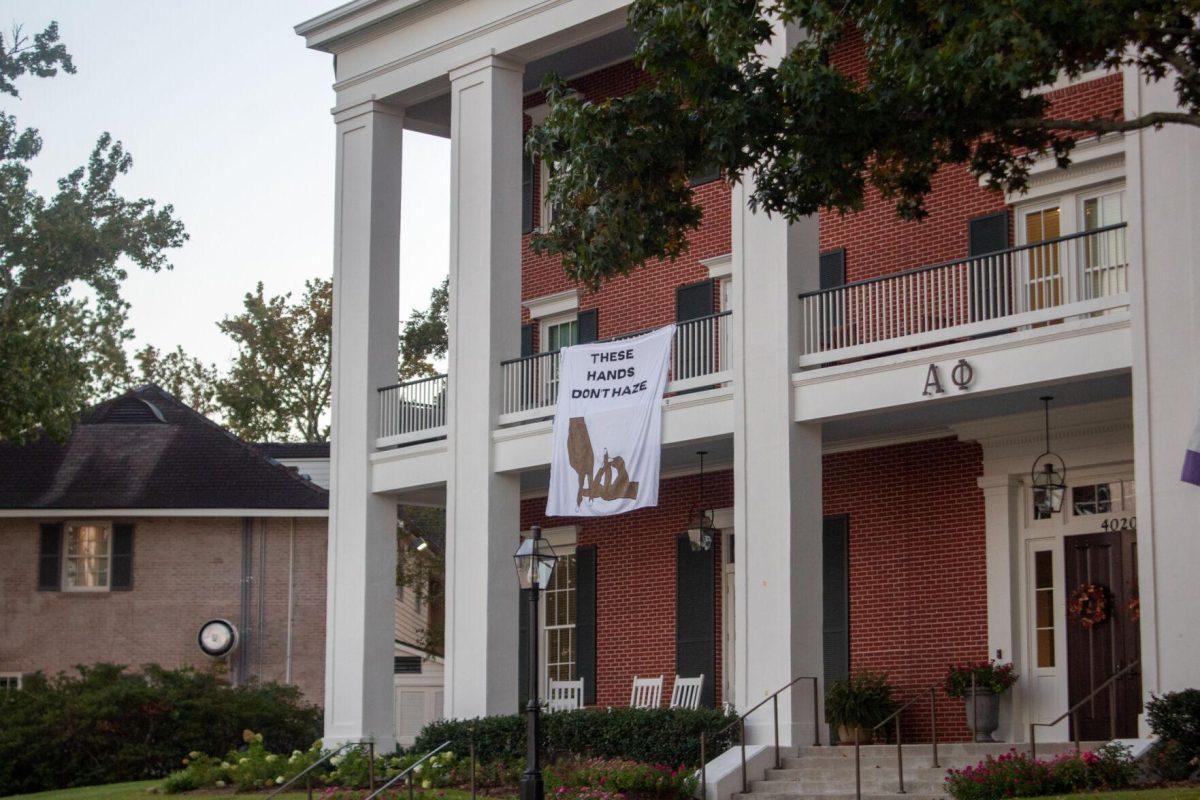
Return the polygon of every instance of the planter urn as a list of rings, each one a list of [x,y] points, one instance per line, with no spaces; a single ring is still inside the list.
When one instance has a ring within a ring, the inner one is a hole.
[[[987,689],[976,689],[974,700],[971,694],[971,690],[967,690],[964,701],[967,726],[973,733],[973,740],[977,742],[992,742],[996,741],[992,736],[999,726],[999,695]]]

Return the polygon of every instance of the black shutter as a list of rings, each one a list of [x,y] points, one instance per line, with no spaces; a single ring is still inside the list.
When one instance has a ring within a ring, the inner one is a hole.
[[[521,326],[520,346],[521,350],[520,354],[523,358],[534,354],[534,346],[533,335],[534,325],[530,323]]]
[[[598,309],[591,309],[577,314],[578,326],[578,343],[583,344],[597,341],[598,337]]]
[[[532,233],[533,227],[535,196],[533,158],[527,154],[522,158],[522,169],[521,228],[522,234]]]
[[[715,282],[711,279],[699,283],[676,287],[676,322],[683,322],[712,314]]]
[[[37,589],[41,591],[59,591],[61,586],[62,527],[62,523],[43,523],[40,527],[40,540]]]
[[[981,321],[1005,315],[1013,308],[1011,272],[1004,268],[1003,256],[972,262],[968,269],[968,279],[970,283],[970,321]],[[1008,234],[1009,224],[1007,210],[974,218],[968,221],[968,256],[975,257],[1007,249],[1009,245]]]
[[[576,547],[576,659],[578,676],[584,680],[584,703],[590,705],[596,703],[597,651],[596,624],[596,576],[597,548],[593,545]]]
[[[716,603],[715,582],[715,547],[700,551],[693,551],[687,536],[683,535],[677,539],[676,634],[676,673],[682,677],[695,677],[704,674],[704,681],[701,697],[701,706],[715,707],[715,607]]]
[[[134,528],[133,524],[123,523],[113,525],[113,535],[110,590],[132,590],[132,573]]]
[[[521,589],[519,593],[519,601],[518,618],[519,622],[518,643],[518,713],[523,712],[530,697],[530,689],[528,677],[530,659],[529,644],[529,606],[530,598],[528,589]]]
[[[825,517],[823,521],[823,652],[825,685],[848,676],[850,669],[849,572],[849,519],[847,515]]]
[[[1008,247],[1008,215],[1006,211],[973,218],[969,220],[969,256],[976,256],[1003,250]]]
[[[839,249],[820,254],[819,259],[819,288],[823,290],[837,287],[845,284],[845,248]]]

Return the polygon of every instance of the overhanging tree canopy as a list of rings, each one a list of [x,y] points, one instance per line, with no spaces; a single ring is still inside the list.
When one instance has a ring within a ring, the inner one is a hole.
[[[1035,158],[1048,153],[1066,166],[1077,138],[1171,124],[1200,126],[1200,2],[1108,0],[977,0],[915,4],[889,0],[830,2],[818,0],[636,0],[628,17],[638,41],[634,60],[652,79],[627,95],[593,103],[554,78],[547,83],[548,117],[530,136],[529,150],[551,165],[548,198],[556,210],[551,224],[533,238],[535,250],[561,255],[566,273],[590,288],[655,258],[678,258],[702,215],[689,190],[688,177],[715,164],[733,181],[752,175],[751,206],[794,220],[823,209],[845,213],[862,208],[868,187],[874,186],[907,219],[922,219],[933,176],[946,164],[964,165],[993,188],[1022,191]],[[1145,80],[1171,80],[1181,107],[1125,120],[1117,108],[1074,117],[1056,112],[1042,90],[1063,74],[1074,79],[1094,69],[1134,67]],[[782,60],[771,61],[761,54],[779,24],[806,32]],[[848,37],[861,37],[866,69],[859,75],[839,68],[832,56]]]

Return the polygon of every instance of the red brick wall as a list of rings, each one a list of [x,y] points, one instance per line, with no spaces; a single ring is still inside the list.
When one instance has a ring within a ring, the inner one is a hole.
[[[547,527],[579,525],[578,544],[597,546],[597,706],[625,706],[629,704],[632,676],[653,677],[664,674],[663,704],[668,702],[675,674],[676,554],[677,538],[685,529],[699,489],[697,475],[662,480],[658,506],[608,518],[545,518],[545,497],[522,501],[522,530],[535,523]],[[715,681],[717,703],[722,701],[721,600],[721,575],[722,555],[718,541],[714,560],[716,569],[714,602],[716,675],[705,678]],[[713,508],[732,507],[732,473],[728,471],[705,475],[705,503]]]
[[[963,166],[948,166],[939,171],[932,181],[933,190],[925,202],[929,216],[919,222],[906,222],[897,218],[894,201],[884,200],[872,186],[867,189],[865,207],[859,212],[843,215],[832,212],[820,212],[820,251],[846,248],[846,280],[855,281],[963,257],[968,254],[968,221],[973,217],[993,213],[1006,207],[1003,193],[984,188]],[[1052,101],[1052,114],[1073,117],[1089,115],[1121,116],[1122,100],[1121,75],[1111,75],[1055,91],[1047,95]],[[862,76],[866,66],[861,40],[849,36],[833,57],[833,62],[848,73]]]
[[[905,699],[935,683],[940,686],[949,663],[987,657],[987,607],[983,494],[975,482],[982,473],[982,452],[978,444],[946,439],[828,455],[823,460],[824,514],[849,514],[851,669],[883,670]],[[943,697],[939,688],[939,739],[969,739],[960,703]],[[928,703],[918,703],[903,720],[908,735],[928,739],[930,729]]]
[[[730,190],[724,181],[716,180],[696,187],[696,197],[704,212],[702,227],[688,235],[688,251],[674,263],[656,261],[648,264],[631,277],[614,279],[596,292],[581,296],[580,311],[599,309],[599,337],[604,338],[673,322],[675,317],[675,287],[707,279],[708,273],[700,260],[729,253],[731,249]],[[534,254],[530,247],[530,235],[522,238],[522,300],[529,300],[569,289],[575,286],[563,272],[560,259],[554,257]],[[593,99],[627,93],[646,79],[629,61],[597,71],[571,83],[576,89]],[[539,93],[526,98],[525,108],[539,105],[545,98]],[[529,322],[528,312],[523,310],[522,322]]]
[[[187,665],[209,670],[213,661],[200,653],[195,640],[201,623],[217,616],[239,623],[242,525],[240,518],[134,518],[133,590],[112,592],[42,592],[36,591],[40,520],[5,520],[0,523],[0,607],[5,608],[4,647],[0,649],[0,672],[71,671],[75,665],[108,661],[136,667],[150,662],[173,668]],[[297,519],[294,580],[293,679],[311,702],[320,703],[323,699],[325,630],[326,519]],[[255,591],[251,598],[257,624],[258,589],[265,591],[265,623],[262,633],[261,679],[283,682],[285,676],[288,564],[290,519],[266,519],[266,569],[259,573],[259,528],[255,528]]]

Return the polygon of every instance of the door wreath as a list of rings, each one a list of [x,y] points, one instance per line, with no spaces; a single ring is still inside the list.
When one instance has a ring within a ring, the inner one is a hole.
[[[1072,620],[1077,621],[1084,629],[1090,629],[1108,619],[1110,602],[1108,590],[1102,586],[1091,582],[1082,584],[1071,594],[1068,604],[1068,611]]]

